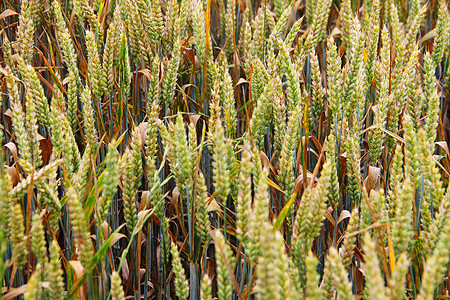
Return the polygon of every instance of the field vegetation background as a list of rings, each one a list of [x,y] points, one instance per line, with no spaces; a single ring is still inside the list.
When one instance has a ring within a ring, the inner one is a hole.
[[[0,79],[1,105],[0,142],[0,299],[273,299],[449,299],[450,216],[449,161],[450,112],[447,101],[449,93],[450,25],[449,2],[433,0],[341,0],[222,0],[0,0]]]

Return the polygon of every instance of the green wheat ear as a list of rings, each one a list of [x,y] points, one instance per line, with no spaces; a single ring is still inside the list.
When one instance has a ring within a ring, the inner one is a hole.
[[[91,152],[86,152],[84,153],[90,155],[94,155],[97,148],[97,128],[95,124],[94,113],[93,109],[92,94],[88,87],[85,87],[81,95],[81,100],[83,104],[83,108],[82,112],[83,116],[83,125],[85,133],[86,148],[91,150]],[[97,86],[97,93],[99,89]]]
[[[249,240],[248,231],[248,225],[252,210],[251,207],[252,198],[251,193],[251,187],[252,179],[251,181],[252,162],[251,164],[252,155],[251,148],[249,144],[245,143],[242,149],[242,156],[240,164],[240,171],[238,189],[238,195],[236,205],[236,210],[237,236],[240,241],[246,246]]]
[[[127,27],[127,32],[129,32],[129,38],[131,53],[133,58],[137,61],[139,65],[143,62],[146,66],[148,63],[148,48],[150,44],[150,40],[145,27],[146,17],[142,16],[145,19],[142,21],[139,3],[138,2],[126,0],[122,3],[124,3],[124,10],[126,8],[127,18],[123,20]],[[150,29],[148,32],[152,32]]]
[[[307,55],[309,55],[319,42],[321,42],[326,32],[329,8],[330,8],[331,2],[330,0],[321,0],[317,2],[317,6],[314,11],[316,12],[310,28],[310,31],[306,39],[298,60],[300,62],[299,65],[303,65],[303,63]]]
[[[95,34],[91,31],[86,31],[86,44],[88,59],[88,68],[90,84],[91,90],[93,95],[98,98],[103,94],[104,87],[106,83],[105,81],[104,74],[102,71],[102,66],[100,62],[100,58],[98,49]]]
[[[267,168],[264,168],[259,175],[255,187],[256,188],[254,197],[253,202],[253,211],[249,219],[248,230],[249,241],[246,246],[247,254],[250,259],[255,264],[260,254],[260,250],[262,235],[263,228],[262,227],[263,223],[268,221],[268,214],[269,200],[270,198],[268,190],[267,180],[268,176],[268,172]]]
[[[366,35],[368,48],[367,51],[367,63],[366,72],[367,76],[368,84],[371,85],[374,78],[374,66],[376,62],[378,41],[379,41],[380,23],[380,0],[373,0],[370,15],[367,20],[368,25],[366,29],[368,32]]]
[[[120,26],[124,26],[120,22],[118,14],[118,10],[119,6],[117,6],[114,12],[114,16],[112,24],[108,27],[105,45],[102,58],[103,58],[102,70],[104,77],[105,82],[104,87],[105,91],[108,94],[112,92],[114,84],[114,66],[117,59],[119,40]]]
[[[358,231],[360,215],[359,217],[359,209],[355,208],[351,213],[350,219],[347,228],[344,238],[342,248],[342,253],[341,255],[343,263],[346,268],[349,268],[352,263],[354,249],[356,248],[356,244],[357,238],[355,233]]]
[[[133,231],[137,223],[137,211],[135,197],[138,192],[138,189],[141,184],[141,179],[143,174],[142,165],[142,146],[141,127],[137,125],[133,130],[132,135],[131,146],[125,153],[124,166],[125,172],[123,175],[123,190],[124,212],[126,222],[129,232]]]
[[[32,227],[30,231],[31,237],[31,248],[33,252],[42,266],[46,266],[46,254],[47,250],[46,249],[45,234],[44,227],[42,223],[45,210],[40,214],[35,214],[33,217],[33,223]]]
[[[236,13],[236,7],[235,3],[230,2],[227,6],[225,17],[225,28],[226,38],[228,38],[228,42],[226,45],[225,51],[228,58],[231,58],[233,53],[234,42],[233,37],[234,39],[234,33]]]
[[[427,117],[425,122],[424,129],[428,140],[431,145],[436,139],[436,128],[439,122],[439,118],[440,100],[437,91],[437,82],[435,76],[435,69],[436,65],[434,61],[432,56],[427,52],[424,57],[424,76],[423,99],[422,97],[424,103],[423,108],[423,114],[426,114]]]
[[[211,280],[207,274],[205,273],[202,278],[201,281],[201,290],[200,299],[203,300],[210,300],[212,297],[212,291],[211,293],[212,287],[211,283],[212,284]]]
[[[340,112],[342,105],[339,95],[342,88],[342,80],[341,65],[342,63],[341,58],[338,54],[336,44],[334,38],[330,37],[327,42],[327,99],[329,110],[329,117],[333,123],[338,124],[341,118]]]
[[[306,278],[307,276],[306,285],[306,293],[310,299],[323,299],[324,297],[324,291],[318,287],[319,279],[319,275],[317,272],[318,259],[316,258],[314,254],[310,251],[308,254],[305,262],[306,266]]]
[[[410,262],[409,261],[406,253],[402,253],[397,259],[395,263],[395,269],[391,276],[390,280],[392,284],[390,290],[392,298],[396,300],[400,300],[404,299],[404,289],[406,282],[406,274],[407,274]]]
[[[265,17],[267,16],[263,10],[263,8],[259,8],[257,13],[251,24],[252,29],[253,33],[253,37],[250,48],[252,58],[255,59],[263,60],[264,54],[264,47],[266,39],[265,30],[266,20],[271,19]]]
[[[9,93],[9,98],[11,102],[12,114],[12,125],[16,136],[16,140],[20,157],[31,165],[33,162],[33,141],[30,137],[30,131],[25,121],[25,113],[22,109],[22,106],[20,102],[20,97],[18,88],[15,81],[11,68],[8,65],[5,69],[1,69],[6,79],[6,83]]]
[[[435,30],[438,36],[434,39],[433,46],[432,60],[435,66],[442,61],[444,53],[444,48],[446,43],[449,44],[450,38],[450,34],[448,29],[449,27],[448,18],[449,20],[449,14],[445,4],[446,4],[446,1],[442,0],[439,3],[438,19],[437,20]]]
[[[10,227],[10,240],[13,251],[11,261],[17,263],[18,266],[22,266],[26,263],[27,259],[28,252],[26,244],[27,243],[27,239],[24,234],[24,222],[22,209],[19,203],[17,203],[12,207],[11,212],[10,219],[11,222]]]
[[[214,160],[213,165],[214,170],[213,177],[215,188],[222,203],[225,207],[228,194],[230,193],[229,166],[228,162],[227,139],[225,135],[224,129],[219,120],[212,138],[214,152],[213,157]]]
[[[35,172],[19,182],[15,187],[11,189],[10,194],[11,199],[17,200],[24,196],[27,192],[32,182],[37,185],[38,185],[47,180],[50,175],[54,174],[54,173],[60,164],[61,166],[62,160],[58,159],[60,160],[55,160],[44,167]],[[21,163],[25,165],[26,164],[21,159]]]
[[[284,198],[287,203],[294,194],[296,174],[294,173],[295,157],[296,148],[299,134],[299,121],[301,117],[300,114],[299,107],[295,106],[289,115],[285,130],[285,134],[283,140],[280,151],[278,179],[281,187],[285,192]],[[288,217],[288,223],[291,223],[292,217],[294,213],[294,207],[292,207],[289,212]]]
[[[72,228],[73,228],[75,244],[79,252],[79,260],[83,267],[87,269],[90,264],[94,251],[90,236],[90,234],[88,226],[89,222],[86,218],[82,205],[79,200],[74,188],[70,187],[67,192],[67,196],[69,205]]]
[[[447,226],[444,227],[440,235],[439,239],[433,252],[431,256],[427,258],[424,268],[421,287],[418,299],[423,300],[428,299],[430,300],[434,298],[434,291],[438,286],[441,281],[444,274],[446,270],[449,259],[450,253],[450,249],[448,246],[450,242],[450,227],[447,222]],[[447,213],[448,211],[448,204],[447,206]]]
[[[164,39],[164,43],[167,45],[168,49],[172,48],[176,39],[178,36],[178,31],[176,27],[176,21],[178,17],[180,10],[179,6],[179,2],[175,0],[169,0],[171,1],[167,1],[166,12],[166,17],[163,35]],[[184,17],[184,22],[186,21]],[[181,21],[180,24],[181,26]]]
[[[49,294],[52,299],[64,299],[64,285],[63,272],[61,268],[60,253],[60,249],[57,241],[53,240],[50,246],[50,257],[49,264],[48,275],[51,280],[49,280]]]
[[[120,173],[119,164],[119,154],[116,148],[116,141],[113,139],[108,146],[108,151],[105,158],[106,170],[105,168],[104,175],[103,194],[100,199],[99,208],[99,220],[101,224],[106,218],[112,202],[113,198],[117,191],[117,187],[119,182]]]
[[[353,299],[352,291],[350,282],[348,280],[348,273],[345,269],[344,265],[343,265],[336,248],[330,248],[329,253],[327,259],[333,280],[335,288],[340,299],[349,300]]]
[[[250,121],[250,127],[252,136],[259,150],[264,150],[264,135],[266,134],[273,112],[272,102],[275,90],[274,80],[270,80],[265,86],[261,94],[257,100],[256,108],[254,110],[252,117]]]
[[[30,140],[30,147],[32,151],[31,161],[27,161],[30,165],[37,168],[41,166],[42,162],[41,150],[39,146],[38,135],[38,122],[40,122],[48,127],[48,104],[36,73],[30,65],[27,65],[23,59],[19,56],[19,72],[22,76],[25,82],[26,91],[25,102],[26,106],[25,123],[25,127],[28,128],[28,137]],[[45,102],[42,108],[40,105],[40,101]]]
[[[172,269],[175,275],[175,288],[176,294],[179,299],[188,299],[189,297],[189,287],[188,282],[186,279],[185,272],[181,262],[180,255],[178,252],[177,246],[175,245],[173,241],[171,241],[172,266]]]
[[[181,39],[182,38],[178,37],[174,44],[172,51],[172,55],[168,65],[167,71],[165,75],[163,84],[162,93],[162,99],[166,105],[172,105],[173,99],[175,95],[175,90],[180,62],[181,58],[180,57],[180,49]]]
[[[297,268],[298,277],[294,281],[296,289],[300,293],[304,292],[306,281],[306,270],[305,259],[312,246],[314,239],[319,236],[323,221],[324,216],[324,212],[326,209],[326,197],[331,175],[331,169],[332,165],[326,163],[325,165],[318,183],[315,189],[308,187],[303,193],[301,201],[296,213],[291,244],[293,265]]]
[[[26,101],[27,107],[29,107],[29,112],[35,114],[35,122],[39,122],[44,125],[48,128],[50,127],[50,121],[48,100],[41,85],[40,81],[36,72],[33,67],[20,58],[19,59],[19,72],[22,76],[25,83],[25,87],[27,88]]]
[[[233,272],[235,266],[234,257],[223,235],[219,229],[213,232],[215,236],[216,243],[215,247],[217,262],[218,293],[219,299],[231,299],[234,290],[230,272],[229,273],[230,268]]]
[[[32,6],[29,4],[33,2],[26,0],[21,2],[21,12],[19,16],[19,25],[17,29],[17,42],[15,45],[16,50],[23,59],[26,64],[30,64],[32,60],[34,53],[34,43],[33,39],[36,28],[33,21],[35,11],[33,11]]]
[[[329,204],[334,208],[337,209],[339,202],[339,196],[340,186],[337,171],[338,170],[332,169],[330,171],[330,184],[328,190],[328,196],[327,194]],[[331,129],[328,138],[326,154],[327,154],[327,163],[329,163],[331,168],[337,166],[337,157],[338,151],[337,147],[336,142],[335,130]]]
[[[41,280],[42,272],[42,267],[40,263],[39,262],[36,266],[34,271],[29,279],[27,286],[27,289],[24,295],[24,299],[29,300],[36,300],[41,299],[42,293],[42,284]]]
[[[376,242],[371,239],[370,233],[366,232],[364,236],[364,246],[363,244],[364,255],[366,262],[365,266],[366,282],[364,292],[367,297],[371,299],[386,299],[387,295],[387,291],[384,285],[384,280],[381,273],[380,264],[377,254],[377,247]]]
[[[112,275],[111,273],[111,295],[113,300],[125,300],[124,292],[122,287],[122,283],[119,275],[116,271],[113,271]]]
[[[312,110],[313,114],[311,116],[310,123],[312,125],[313,117],[314,116],[317,120],[323,108],[324,95],[322,83],[322,79],[321,72],[317,55],[315,51],[312,51],[310,55],[310,60],[312,76],[311,87],[311,103],[310,103]],[[314,128],[313,126],[310,128]]]
[[[228,71],[227,63],[225,59],[225,65],[223,68],[223,82],[221,82],[220,92],[223,105],[224,114],[225,116],[226,132],[228,137],[232,138],[236,137],[237,131],[237,113],[235,99],[234,95],[233,82],[231,75]]]
[[[160,61],[158,57],[155,57],[152,63],[152,69],[149,90],[149,99],[146,110],[148,120],[147,131],[145,142],[145,146],[146,162],[149,174],[152,174],[156,169],[155,161],[158,150],[158,126],[156,120],[159,118],[160,104],[159,80],[160,74]]]
[[[291,271],[289,267],[291,262],[285,251],[284,241],[280,232],[279,231],[275,231],[271,223],[267,220],[259,224],[261,228],[261,237],[258,244],[259,252],[259,256],[257,259],[257,263],[258,267],[257,272],[256,290],[260,299],[297,299],[299,298],[291,278]]]
[[[330,300],[335,299],[336,288],[335,288],[334,284],[334,280],[332,274],[331,265],[329,259],[325,260],[324,271],[323,277],[320,288],[324,291],[323,292],[324,299]]]
[[[163,35],[164,25],[164,21],[163,17],[160,3],[156,1],[150,1],[151,8],[151,14],[152,18],[153,26],[156,32],[154,33],[156,34],[155,39],[160,40],[161,39]]]
[[[197,215],[196,216],[198,222],[195,227],[198,235],[199,235],[201,241],[206,247],[208,242],[210,238],[209,231],[211,225],[209,220],[208,205],[209,198],[208,194],[203,173],[200,171],[198,175],[197,184],[197,195],[195,199],[196,200],[195,205]]]
[[[59,1],[52,1],[52,12],[56,20],[57,36],[61,46],[62,53],[68,69],[68,86],[67,90],[68,96],[68,118],[74,133],[78,130],[77,109],[78,95],[81,90],[81,80],[79,75],[76,51],[68,28],[66,28],[66,23],[63,16]],[[73,5],[76,7],[77,0]]]

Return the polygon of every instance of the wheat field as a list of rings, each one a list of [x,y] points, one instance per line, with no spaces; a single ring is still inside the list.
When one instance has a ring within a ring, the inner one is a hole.
[[[449,275],[450,249],[450,155],[447,141],[450,137],[450,4],[444,0],[297,0],[92,0],[1,0],[0,5],[0,87],[1,103],[0,144],[0,299],[314,299],[417,300],[450,299]]]

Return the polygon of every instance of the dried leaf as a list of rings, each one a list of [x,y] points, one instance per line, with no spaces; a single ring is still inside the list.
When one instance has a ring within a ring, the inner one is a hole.
[[[140,280],[141,282],[143,278],[146,271],[146,269],[141,268],[140,271]]]
[[[335,38],[337,37],[341,37],[342,35],[342,34],[341,30],[337,27],[336,27],[332,30],[331,35],[331,36]]]
[[[190,122],[194,124],[194,126],[196,126],[198,121],[199,120],[201,116],[199,114],[195,114],[193,115],[189,115]]]
[[[141,144],[143,148],[144,147],[147,133],[148,122],[143,122],[138,125],[141,140]]]
[[[5,168],[5,172],[10,176],[11,181],[13,184],[13,186],[16,186],[20,180],[20,178],[19,174],[17,170],[14,166],[10,167],[9,166]]]
[[[12,16],[18,15],[18,13],[10,9],[6,9],[3,13],[0,14],[0,20],[4,20],[2,19]]]
[[[438,35],[438,34],[435,29],[434,29],[430,31],[421,38],[421,43],[423,43],[429,40],[437,37]]]
[[[130,273],[127,260],[125,257],[122,267],[121,271],[122,270],[123,281],[126,282],[129,280],[130,274]]]
[[[338,219],[338,225],[344,220],[348,218],[350,218],[351,214],[348,210],[343,210],[340,215]]]
[[[272,170],[272,167],[269,159],[265,153],[261,151],[259,154],[261,162],[263,168],[267,168],[271,170]]]
[[[17,288],[11,288],[11,290],[7,293],[2,296],[2,299],[4,300],[8,300],[13,299],[23,294],[27,291],[27,284],[25,284]]]
[[[9,124],[11,125],[12,123],[12,113],[11,109],[8,108],[5,112],[4,114],[5,118],[5,121]]]
[[[18,162],[19,160],[18,154],[18,150],[16,144],[12,142],[9,142],[2,147],[4,147],[8,148],[11,152],[13,155],[15,162]]]
[[[115,244],[118,241],[123,238],[126,238],[127,239],[126,235],[125,235],[121,233],[115,233],[114,232],[112,241],[111,246]]]
[[[144,69],[142,69],[138,71],[138,75],[140,74],[145,76],[149,82],[150,81],[151,81],[152,76],[150,70],[146,68]]]
[[[212,199],[209,204],[207,210],[209,212],[213,211],[217,211],[221,212],[222,211],[220,207],[220,206],[215,199]]]
[[[42,157],[43,166],[47,165],[50,159],[52,152],[52,144],[50,140],[48,139],[43,138],[39,140]]]
[[[439,141],[441,142],[436,142],[436,145],[440,146],[446,153],[448,155],[450,155],[447,142],[445,141]]]
[[[85,268],[82,266],[80,261],[71,260],[68,262],[71,267],[76,275],[77,278],[81,278],[85,272]]]
[[[241,84],[248,84],[249,82],[243,78],[240,78],[237,83],[236,86],[236,87]]]
[[[381,175],[381,168],[377,167],[369,166],[368,174],[365,180],[364,181],[365,186],[368,193],[374,188],[379,179]]]
[[[271,180],[272,179],[267,178],[267,184],[271,187],[283,193],[285,193],[281,188],[281,187]]]
[[[335,221],[332,215],[333,209],[331,206],[329,207],[328,207],[327,211],[325,211],[324,215],[327,219],[332,225],[334,228],[335,224]]]

